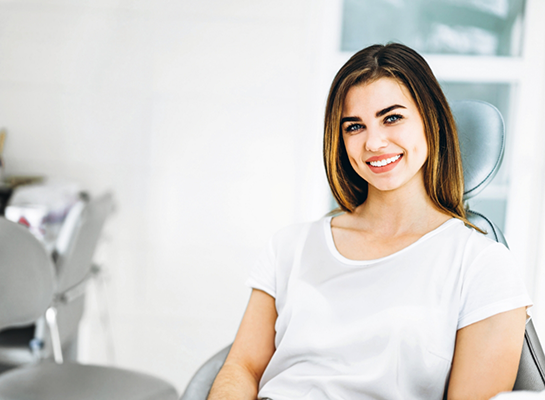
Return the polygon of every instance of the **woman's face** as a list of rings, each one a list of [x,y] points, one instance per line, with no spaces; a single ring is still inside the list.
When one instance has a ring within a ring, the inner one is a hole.
[[[381,78],[376,81],[351,87],[345,98],[342,112],[341,129],[348,157],[353,168],[369,185],[369,195],[375,189],[382,191],[392,191],[409,185],[425,191],[422,167],[428,158],[428,150],[422,118],[407,88],[394,79],[388,78]]]

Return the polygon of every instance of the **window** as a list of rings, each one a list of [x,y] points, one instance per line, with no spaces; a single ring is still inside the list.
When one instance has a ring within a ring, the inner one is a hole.
[[[502,56],[519,56],[521,51],[522,29],[525,0],[362,0],[345,0],[343,4],[343,17],[341,51],[356,51],[371,44],[397,41],[405,44],[422,53],[435,54],[452,54]]]

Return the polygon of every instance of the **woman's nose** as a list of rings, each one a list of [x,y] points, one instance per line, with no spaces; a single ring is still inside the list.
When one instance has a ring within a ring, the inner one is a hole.
[[[366,151],[376,152],[388,145],[388,142],[384,134],[380,129],[381,128],[376,128],[372,129],[368,128],[367,131],[367,136],[365,146]]]

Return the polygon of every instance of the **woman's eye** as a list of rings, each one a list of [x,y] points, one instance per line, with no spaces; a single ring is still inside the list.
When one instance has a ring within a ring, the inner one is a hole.
[[[355,124],[348,125],[345,129],[345,132],[350,133],[352,133],[360,130],[363,129],[363,126],[364,125],[355,123]]]
[[[384,121],[388,124],[394,123],[402,119],[403,117],[403,116],[398,114],[394,114],[386,117]]]

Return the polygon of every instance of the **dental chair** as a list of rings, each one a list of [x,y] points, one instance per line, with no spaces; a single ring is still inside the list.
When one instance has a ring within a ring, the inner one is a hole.
[[[47,322],[56,322],[56,309],[69,302],[68,297],[81,299],[80,293],[83,288],[79,283],[83,283],[90,268],[86,262],[83,268],[72,269],[64,278],[59,280],[52,259],[43,246],[26,227],[0,217],[0,329],[20,327],[29,325],[45,314]],[[140,373],[117,368],[93,365],[84,365],[73,362],[63,362],[62,353],[58,353],[59,347],[54,344],[55,361],[47,359],[9,370],[0,374],[0,400],[57,400],[61,399],[82,400],[109,400],[113,399],[134,400],[178,400],[178,393],[172,385],[158,378]],[[82,224],[77,236],[87,238],[84,242],[91,245],[89,239],[95,236],[100,224]],[[102,198],[91,210],[102,215],[105,207],[109,203],[108,198]],[[48,323],[52,339],[59,341],[60,337],[55,323]],[[80,254],[80,260],[87,260],[93,246],[83,246],[88,249]],[[89,215],[90,222],[97,220]]]
[[[77,361],[78,329],[84,310],[86,286],[93,274],[93,256],[104,225],[114,206],[112,193],[106,193],[93,199],[84,196],[71,208],[60,230],[53,252],[57,288],[55,296],[55,303],[48,313],[27,327],[3,330],[0,334],[0,371],[9,369],[32,363],[42,358],[54,358],[58,361]],[[51,330],[45,329],[46,317],[57,326],[58,335],[51,335]]]
[[[493,179],[500,167],[503,157],[505,145],[505,136],[503,119],[496,107],[481,101],[468,100],[452,102],[451,107],[457,125],[462,156],[465,188],[463,197],[466,201],[481,192]],[[530,319],[526,325],[524,341],[517,377],[513,390],[541,391],[545,390],[545,357],[534,327]],[[206,400],[215,377],[221,368],[230,350],[230,344],[203,364],[190,381],[180,400]],[[488,237],[507,246],[506,240],[498,227],[488,218],[477,212],[468,210],[468,218],[471,223],[485,231]],[[444,397],[446,400],[446,389]]]

